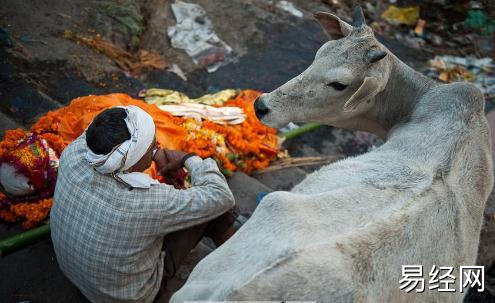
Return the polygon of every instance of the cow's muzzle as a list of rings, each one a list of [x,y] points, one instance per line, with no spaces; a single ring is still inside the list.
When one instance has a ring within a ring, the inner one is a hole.
[[[264,116],[268,114],[270,110],[271,109],[267,108],[262,99],[262,96],[261,96],[257,98],[254,103],[254,108],[256,116],[260,121]]]

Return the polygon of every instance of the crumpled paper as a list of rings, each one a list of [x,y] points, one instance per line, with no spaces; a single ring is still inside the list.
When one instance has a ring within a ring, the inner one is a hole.
[[[178,0],[171,5],[172,11],[177,21],[176,25],[168,28],[168,35],[174,48],[184,49],[188,55],[192,58],[194,63],[206,68],[210,72],[214,72],[221,66],[228,64],[231,60],[232,48],[220,39],[214,31],[211,20],[207,17],[206,13],[200,5],[188,3]]]
[[[304,16],[302,12],[293,5],[294,4],[288,1],[282,0],[283,1],[279,1],[276,5],[276,7],[289,13],[296,17],[301,18]]]

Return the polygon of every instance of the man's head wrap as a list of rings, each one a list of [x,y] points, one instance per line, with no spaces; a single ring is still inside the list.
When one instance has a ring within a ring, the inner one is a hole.
[[[128,184],[133,187],[144,188],[148,188],[153,184],[159,184],[157,180],[152,179],[149,175],[139,172],[128,173],[127,170],[133,166],[145,155],[153,141],[155,134],[155,125],[151,116],[139,107],[130,105],[132,106],[118,106],[125,109],[127,113],[125,120],[131,138],[116,146],[107,154],[103,155],[95,154],[88,146],[86,154],[86,159],[95,170],[103,174],[110,174],[118,180]]]

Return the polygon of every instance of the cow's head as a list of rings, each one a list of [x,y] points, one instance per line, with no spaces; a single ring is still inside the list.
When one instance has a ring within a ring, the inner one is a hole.
[[[376,39],[371,28],[365,24],[363,12],[360,6],[355,6],[352,26],[332,14],[323,12],[316,13],[315,17],[330,37],[330,41],[326,42],[317,52],[314,61],[305,71],[272,92],[259,97],[254,104],[256,115],[263,123],[273,127],[281,127],[291,122],[316,122],[330,124],[350,119],[355,116],[364,113],[374,106],[374,97],[385,88],[390,72],[390,62],[387,58],[388,50],[380,43]]]

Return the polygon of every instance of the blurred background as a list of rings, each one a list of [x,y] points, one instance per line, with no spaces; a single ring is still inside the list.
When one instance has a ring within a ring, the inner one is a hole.
[[[223,0],[172,1],[162,0],[103,0],[99,1],[75,0],[3,0],[0,10],[0,137],[8,129],[20,127],[27,130],[41,114],[66,105],[73,99],[81,96],[122,92],[136,97],[145,88],[162,88],[180,91],[194,98],[228,88],[257,90],[268,93],[303,71],[312,62],[317,49],[328,39],[312,16],[315,11],[330,11],[349,22],[354,1],[342,0]],[[485,95],[487,116],[493,128],[495,124],[495,69],[494,62],[495,1],[439,0],[410,1],[388,0],[361,1],[368,26],[372,26],[379,40],[411,67],[441,82],[468,81],[479,87]],[[0,259],[0,302],[87,302],[58,270],[49,238],[15,254]],[[326,126],[284,143],[291,156],[315,156],[332,154],[355,155],[368,151],[382,143],[379,139],[368,133],[343,130]],[[470,291],[465,302],[495,302],[495,202],[491,196],[486,210],[478,263],[485,266],[486,277],[485,292]],[[274,189],[289,189],[315,167],[305,167],[280,175],[266,176],[263,183]],[[1,226],[0,236],[11,234],[13,229]]]

